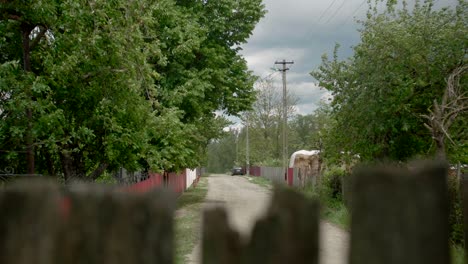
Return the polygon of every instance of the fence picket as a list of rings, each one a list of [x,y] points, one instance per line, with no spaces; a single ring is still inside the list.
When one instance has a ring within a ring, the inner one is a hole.
[[[119,191],[88,185],[78,185],[66,191],[60,190],[59,186],[48,182],[36,183],[32,182],[13,185],[0,189],[0,263],[31,264],[58,264],[99,263],[126,264],[173,263],[173,214],[176,197],[162,190],[140,194]],[[379,168],[359,170],[350,180],[348,189],[351,194],[352,221],[351,226],[350,264],[394,264],[406,263],[416,264],[449,263],[448,223],[447,166],[441,163],[425,162],[413,169]],[[228,218],[224,209],[218,208],[208,210],[204,216],[202,255],[202,264],[241,264],[318,263],[319,245],[319,201],[308,199],[292,189],[278,188],[274,192],[270,206],[265,216],[258,220],[248,241],[244,239],[228,225]],[[468,198],[468,184],[463,184],[463,196]],[[465,202],[465,215],[468,207]]]
[[[241,242],[239,233],[233,230],[229,225],[225,209],[219,208],[215,208],[205,212],[204,217],[203,227],[202,260],[202,264],[236,264],[240,263],[241,253]]]
[[[412,171],[392,168],[381,168],[360,170],[353,176],[352,191],[352,210],[350,256],[350,264],[378,263],[383,264],[409,263],[414,264],[449,263],[448,230],[448,208],[446,175],[447,167],[439,163],[423,163]]]
[[[22,182],[10,187],[0,190],[0,263],[28,264],[32,263],[37,264],[46,264],[53,263],[53,253],[57,250],[55,240],[58,230],[58,226],[59,212],[58,208],[59,194],[57,186],[49,183],[43,183],[39,185],[35,183]]]
[[[290,189],[277,189],[274,194],[271,204],[266,216],[258,221],[254,228],[251,239],[246,249],[244,250],[243,263],[248,264],[262,263],[269,264],[292,263],[302,264],[309,263],[311,264],[318,263],[318,242],[319,209],[317,201],[306,199],[305,197]]]

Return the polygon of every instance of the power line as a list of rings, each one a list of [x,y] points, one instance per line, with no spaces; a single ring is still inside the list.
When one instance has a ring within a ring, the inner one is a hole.
[[[360,9],[367,1],[368,0],[364,0],[354,11],[352,14],[345,19],[345,23],[350,17],[353,17]]]
[[[339,12],[346,2],[346,0],[342,0],[344,1],[342,3],[332,16],[324,23],[326,24],[334,18],[338,12]]]
[[[271,76],[278,73],[278,71],[275,71],[271,73],[264,77],[258,79],[257,81],[260,82],[258,81],[263,81],[271,77],[273,77]]]
[[[333,5],[336,1],[337,0],[333,0],[333,1],[322,14],[319,18],[319,21],[318,19],[317,24],[321,21],[322,18]]]

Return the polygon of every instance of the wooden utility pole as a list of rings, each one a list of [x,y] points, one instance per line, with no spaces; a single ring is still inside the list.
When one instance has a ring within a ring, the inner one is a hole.
[[[283,68],[278,70],[282,72],[283,90],[283,168],[285,169],[285,173],[287,173],[287,159],[288,151],[287,130],[287,106],[286,85],[286,71],[290,69],[285,66],[289,64],[295,64],[293,63],[295,62],[291,61],[281,60],[283,61],[276,61],[275,64],[281,64]]]
[[[247,113],[246,118],[246,175],[249,176],[250,174],[250,167],[249,146],[249,113]]]

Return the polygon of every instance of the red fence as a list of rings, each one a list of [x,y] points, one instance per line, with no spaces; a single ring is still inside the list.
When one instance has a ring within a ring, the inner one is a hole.
[[[125,187],[124,186],[124,190],[132,192],[146,192],[154,188],[159,187],[163,187],[168,188],[179,194],[183,193],[187,187],[194,183],[190,183],[187,186],[187,179],[186,170],[184,170],[180,173],[166,173],[162,174],[158,173],[149,173],[148,178],[144,180]],[[198,178],[202,175],[197,174],[197,178],[195,182],[198,182]]]
[[[250,166],[250,171],[249,171],[251,176],[261,176],[261,167],[257,166],[252,166],[251,168]]]
[[[288,168],[287,178],[287,182],[288,186],[293,186],[294,172],[294,168]]]

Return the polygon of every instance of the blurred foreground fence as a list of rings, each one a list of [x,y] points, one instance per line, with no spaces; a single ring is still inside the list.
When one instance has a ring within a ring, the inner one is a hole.
[[[16,184],[0,190],[0,263],[31,264],[107,263],[120,264],[173,263],[173,224],[174,196],[162,190],[140,194],[116,191],[85,185],[79,185],[65,191],[52,183],[30,183]],[[353,193],[351,235],[349,260],[350,264],[401,263],[422,264],[449,263],[448,224],[448,207],[446,181],[446,166],[439,164],[424,164],[412,170],[384,168],[362,170],[355,175],[351,189]],[[257,222],[248,241],[229,226],[226,212],[221,208],[213,209],[205,212],[203,231],[202,262],[207,264],[254,263],[276,264],[283,263],[318,263],[319,245],[319,205],[317,201],[308,199],[291,189],[276,189],[267,214]]]

